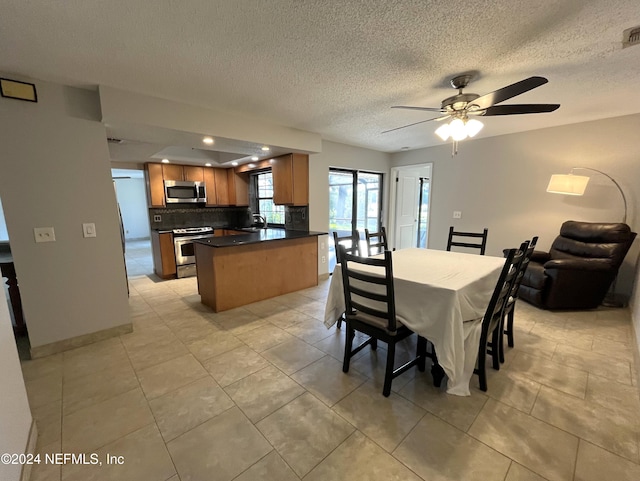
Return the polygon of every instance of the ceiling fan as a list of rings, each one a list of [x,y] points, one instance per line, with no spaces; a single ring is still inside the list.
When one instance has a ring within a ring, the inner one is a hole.
[[[454,142],[454,154],[457,141],[476,135],[482,127],[482,123],[469,117],[526,114],[552,112],[559,108],[560,104],[519,104],[495,105],[545,84],[549,81],[545,77],[534,76],[512,84],[482,96],[472,93],[462,93],[474,76],[467,74],[454,77],[450,82],[452,87],[459,90],[458,94],[447,98],[442,101],[440,108],[409,106],[392,106],[391,108],[436,112],[444,115],[391,129],[381,133],[386,133],[431,121],[453,120],[448,124],[444,124],[435,131],[444,141],[451,137]]]

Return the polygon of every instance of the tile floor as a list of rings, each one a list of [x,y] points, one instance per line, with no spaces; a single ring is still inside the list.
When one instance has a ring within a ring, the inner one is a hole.
[[[23,362],[24,377],[39,432],[38,452],[83,452],[124,456],[124,465],[35,465],[31,480],[249,481],[254,480],[442,480],[551,481],[640,480],[640,404],[633,358],[629,311],[617,309],[559,313],[541,311],[519,302],[516,315],[516,347],[509,350],[502,370],[490,372],[488,393],[479,392],[475,376],[471,397],[453,397],[432,386],[430,375],[411,370],[395,380],[390,398],[381,396],[384,350],[362,352],[346,375],[341,372],[343,331],[325,329],[321,322],[328,281],[314,288],[217,314],[200,304],[195,278],[161,281],[146,275],[152,270],[147,243],[129,246],[127,257],[131,294],[129,307],[135,332],[50,357]],[[413,351],[415,345],[408,341],[403,352]]]

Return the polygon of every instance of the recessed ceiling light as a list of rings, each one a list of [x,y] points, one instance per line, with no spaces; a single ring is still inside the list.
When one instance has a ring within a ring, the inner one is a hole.
[[[409,147],[405,147],[407,146],[403,147],[400,149],[404,151],[409,150]]]
[[[238,162],[234,162],[236,161],[232,162],[232,166],[237,166],[238,164]]]
[[[249,168],[254,168],[255,166],[256,165],[251,163],[249,164],[248,165]]]
[[[263,146],[261,150],[264,151],[268,151],[271,149],[267,146]]]
[[[205,166],[210,167],[213,165],[210,163],[205,163]]]
[[[259,159],[259,157],[257,156],[252,156],[251,159],[253,161],[258,161]]]
[[[269,163],[273,164],[274,163],[274,159],[270,159],[269,162]]]
[[[164,160],[163,158],[161,162],[164,163],[169,163],[169,160],[165,158]]]
[[[214,143],[214,139],[211,137],[204,137],[202,141],[204,143],[208,145],[212,145]]]

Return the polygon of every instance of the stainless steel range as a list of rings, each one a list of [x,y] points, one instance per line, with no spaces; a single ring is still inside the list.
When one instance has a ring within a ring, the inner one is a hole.
[[[214,229],[211,227],[196,227],[194,228],[189,228],[173,229],[173,233],[177,273],[178,278],[188,277],[196,275],[195,252],[193,241],[200,239],[209,238],[214,236]]]

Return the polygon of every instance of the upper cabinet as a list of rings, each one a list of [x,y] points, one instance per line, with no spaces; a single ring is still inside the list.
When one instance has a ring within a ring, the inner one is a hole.
[[[247,173],[237,173],[232,169],[227,169],[227,182],[229,189],[229,201],[232,205],[241,206],[249,206],[249,177]]]
[[[207,194],[207,206],[226,206],[230,205],[228,192],[227,169],[219,168],[214,168],[204,167],[204,178]]]
[[[274,158],[271,164],[273,177],[274,191],[273,202],[278,205],[307,206],[309,202],[309,176],[308,155],[293,153]]]
[[[170,164],[159,164],[162,166],[163,176],[163,180],[184,181],[191,181],[204,182],[204,167]]]
[[[158,163],[147,163],[145,166],[145,176],[147,185],[148,203],[149,207],[165,207],[165,195],[163,179],[163,165]]]

